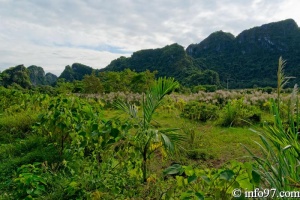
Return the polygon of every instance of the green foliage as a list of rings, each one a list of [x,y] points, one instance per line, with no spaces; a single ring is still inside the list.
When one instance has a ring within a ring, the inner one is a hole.
[[[283,88],[288,82],[291,78],[292,77],[286,77],[286,75],[284,73],[284,68],[286,64],[286,61],[282,59],[282,57],[279,58],[279,59],[277,75],[277,105],[280,115],[280,110],[281,96],[281,92]]]
[[[272,93],[274,89],[271,87],[265,87],[260,89],[262,90],[260,91],[270,94]]]
[[[257,171],[263,178],[262,185],[276,189],[276,194],[277,196],[279,191],[292,191],[296,190],[299,191],[300,185],[300,171],[299,167],[300,159],[299,126],[299,121],[300,117],[299,110],[298,86],[296,84],[291,95],[289,103],[287,127],[285,126],[279,109],[282,107],[280,93],[284,85],[287,83],[288,79],[283,72],[285,62],[280,56],[277,75],[277,102],[272,101],[272,112],[274,116],[274,125],[265,125],[265,131],[262,133],[258,133],[262,143],[257,143],[261,153],[260,155],[256,155],[247,148],[248,151],[258,164]]]
[[[16,112],[21,112],[28,111],[38,112],[46,108],[50,96],[46,95],[40,94],[32,92],[31,94],[25,91],[16,90],[14,89],[10,89],[0,88],[0,92],[2,97],[0,100],[1,104],[0,105],[0,113],[5,113],[9,115],[11,115],[15,113]]]
[[[13,115],[9,115],[1,116],[0,119],[0,133],[1,133],[0,137],[0,141],[4,142],[8,142],[12,140],[14,138],[23,138],[30,132],[31,128],[34,124],[34,123],[38,121],[38,116],[36,113],[28,112],[20,112]]]
[[[262,133],[258,133],[260,137],[261,143],[257,143],[259,148],[261,151],[261,155],[254,155],[251,151],[246,148],[257,162],[259,166],[256,171],[262,176],[264,181],[263,184],[269,187],[278,189],[276,191],[292,191],[299,187],[300,178],[300,171],[298,165],[299,161],[300,149],[298,134],[299,119],[299,115],[298,111],[295,115],[290,115],[289,120],[289,124],[288,128],[285,128],[279,114],[278,109],[275,102],[273,100],[274,125],[269,125],[265,126],[265,131]]]
[[[168,168],[164,170],[164,175],[176,175],[176,179],[177,183],[175,197],[182,199],[232,199],[232,193],[235,188],[239,188],[242,191],[247,190],[251,190],[258,186],[260,182],[260,177],[255,171],[252,164],[248,163],[241,163],[233,161],[226,168],[216,169],[212,168],[208,169],[203,169],[193,168],[190,166],[181,166],[177,164],[173,165]]]
[[[118,72],[109,71],[107,72],[100,72],[99,75],[102,84],[106,93],[113,92],[129,92],[129,91],[137,93],[145,93],[153,84],[155,80],[155,76],[156,72],[151,72],[147,70],[143,72],[139,72],[132,71],[129,69],[125,69],[124,71]]]
[[[157,70],[157,76],[162,77],[166,76],[169,77],[173,77],[177,80],[182,84],[186,86],[204,84],[219,85],[219,77],[217,73],[211,70],[200,71],[200,66],[189,56],[188,56],[183,47],[177,44],[173,44],[157,49],[142,50],[133,53],[133,55],[129,58],[120,57],[119,59],[114,60],[104,69],[101,71],[121,71],[127,68],[139,72],[149,70],[153,72]]]
[[[30,78],[29,77],[29,73],[26,67],[23,66],[25,65],[19,65],[15,67],[12,67],[3,71],[1,75],[2,79],[2,82],[3,86],[7,87],[15,83],[19,85],[24,88],[30,88],[31,86]]]
[[[215,92],[217,90],[217,86],[215,85],[198,85],[193,87],[192,88],[192,92],[194,93],[198,93],[200,91],[211,92]]]
[[[200,91],[204,91],[207,89],[202,85],[196,85],[198,86],[193,86],[191,90],[193,93],[198,93]]]
[[[99,78],[97,77],[96,77],[95,73],[90,74],[92,75],[85,75],[82,82],[83,82],[83,89],[84,93],[100,93],[104,92],[104,89],[102,83],[101,83]]]
[[[189,119],[194,120],[205,122],[208,120],[213,119],[217,119],[218,115],[219,108],[216,105],[193,101],[189,101],[184,107],[182,112],[181,115],[181,116]]]
[[[97,108],[93,109],[90,105],[83,101],[81,101],[76,97],[61,97],[61,96],[51,100],[48,110],[48,112],[41,117],[41,127],[37,127],[37,131],[41,132],[43,134],[48,134],[56,139],[60,143],[61,147],[61,155],[62,155],[65,143],[65,142],[69,140],[71,134],[75,134],[81,129],[83,125],[89,123],[89,120],[94,118],[94,116],[96,120],[100,120],[97,116]]]
[[[24,138],[31,130],[33,124],[38,121],[38,114],[47,107],[48,99],[49,97],[46,95],[33,93],[31,94],[23,92],[24,91],[6,89],[1,87],[0,92],[1,96],[0,103],[0,131],[1,135],[0,136],[0,140],[5,143],[13,140],[16,138]]]
[[[15,198],[20,199],[33,199],[36,197],[38,197],[44,193],[46,193],[46,188],[47,184],[45,178],[41,177],[42,171],[40,168],[41,163],[33,163],[35,164],[22,165],[17,171],[17,176],[13,180],[15,183],[15,187],[16,187],[15,191],[16,195]]]
[[[29,66],[27,69],[29,73],[30,80],[33,86],[40,85],[44,85],[46,84],[45,77],[45,73],[42,67],[40,67],[32,65],[33,66]]]
[[[233,100],[228,102],[226,106],[221,110],[218,123],[222,126],[242,126],[249,125],[253,123],[259,123],[261,120],[261,112],[257,107],[250,105],[246,105],[243,103],[243,99],[239,99],[237,100]]]
[[[71,92],[75,89],[74,88],[75,85],[69,82],[66,82],[64,78],[59,78],[57,82],[56,83],[56,91],[61,94],[62,94],[73,93]]]
[[[221,84],[220,83],[219,76],[217,72],[210,70],[204,70],[203,72],[197,71],[195,73],[191,73],[191,75],[187,77],[186,78],[182,83],[189,86],[198,85],[206,85],[208,86],[204,88],[208,88],[212,87],[212,85],[216,87]],[[214,92],[216,90],[215,88]]]
[[[32,91],[37,92],[41,94],[46,94],[52,96],[58,95],[57,94],[58,92],[56,91],[54,87],[47,85],[40,85],[38,86],[37,86],[33,88],[32,87]]]
[[[83,79],[85,75],[91,75],[93,71],[94,70],[90,67],[79,63],[75,63],[71,66],[66,66],[65,69],[59,77],[60,79],[62,78],[66,80],[67,82],[71,82],[77,80],[81,80]]]
[[[6,144],[1,143],[0,158],[0,190],[2,194],[5,193],[12,195],[12,193],[16,196],[16,192],[15,188],[17,187],[21,190],[22,185],[17,186],[13,179],[18,177],[16,170],[23,165],[31,164],[37,162],[46,162],[50,165],[60,162],[60,158],[58,156],[58,152],[55,147],[48,138],[42,137],[39,135],[31,134],[25,138],[12,141],[10,143]],[[7,199],[19,199],[20,197],[14,196]],[[30,176],[23,178],[30,178]]]
[[[261,117],[271,114],[259,109],[269,106],[268,98],[272,96],[276,98],[276,94],[268,95],[256,90],[240,91],[219,91],[208,93],[201,91],[192,95],[169,94],[180,86],[173,78],[163,78],[153,81],[155,74],[148,71],[139,73],[129,70],[121,72],[102,72],[98,77],[94,74],[85,76],[86,80],[69,83],[62,82],[57,83],[62,93],[83,92],[84,83],[95,82],[103,84],[104,90],[125,90],[116,94],[84,95],[61,94],[57,96],[50,96],[38,93],[38,86],[33,90],[0,88],[0,147],[0,198],[7,199],[167,199],[232,199],[233,188],[240,188],[242,192],[260,188],[278,187],[278,191],[291,191],[299,188],[299,143],[298,133],[299,123],[297,91],[295,86],[288,106],[281,102],[281,111],[289,122],[281,122],[279,118],[275,118],[274,126],[266,126],[267,134],[261,134],[260,148],[262,152],[256,156],[257,149],[251,147],[254,164],[246,162],[249,158],[240,158],[246,151],[239,151],[239,142],[247,143],[256,136],[245,128],[227,128],[215,126],[209,119],[217,119],[219,108],[221,107],[219,123],[235,126],[240,126],[259,122]],[[117,100],[114,105],[120,110],[114,110],[110,107],[102,113],[102,108],[107,108],[107,102],[117,99],[127,99],[138,104]],[[232,162],[219,168],[212,168],[226,163],[229,159],[241,160],[245,163]],[[176,55],[176,48],[164,53]],[[123,81],[123,85],[113,85],[114,81]],[[286,101],[286,94],[281,94],[282,102]],[[170,128],[175,125],[181,126],[181,130]],[[200,120],[208,123],[198,123],[189,119]],[[279,117],[275,105],[272,111]],[[189,120],[178,117],[179,112]],[[141,92],[142,94],[132,94],[127,91]],[[93,89],[91,85],[87,89]]]
[[[274,71],[278,57],[282,56],[289,61],[289,65],[287,65],[286,72],[288,74],[297,77],[295,80],[291,81],[290,87],[299,81],[300,74],[299,71],[299,58],[298,54],[300,47],[300,33],[299,28],[295,21],[291,19],[287,19],[287,20],[266,24],[243,31],[235,37],[231,34],[220,31],[213,33],[198,44],[191,44],[186,48],[187,53],[195,59],[200,61],[204,69],[212,70],[218,73],[221,79],[221,83],[225,88],[228,82],[229,88],[251,88],[255,85],[262,87],[270,86],[275,88],[277,82],[276,75],[269,72]]]
[[[141,170],[143,174],[143,181],[146,182],[148,177],[147,173],[148,169],[147,170],[148,161],[153,153],[162,147],[169,151],[174,151],[174,146],[173,142],[180,140],[180,136],[176,133],[172,133],[175,129],[171,129],[159,130],[154,128],[151,124],[153,116],[157,109],[161,104],[164,97],[172,92],[178,86],[178,82],[174,81],[174,79],[168,78],[159,78],[153,86],[145,95],[143,99],[142,108],[142,115],[141,119],[138,115],[138,111],[136,106],[121,101],[117,101],[115,105],[119,109],[125,112],[131,117],[133,121],[133,125],[137,127],[136,132],[132,140],[132,144],[140,154],[142,159],[142,163]]]

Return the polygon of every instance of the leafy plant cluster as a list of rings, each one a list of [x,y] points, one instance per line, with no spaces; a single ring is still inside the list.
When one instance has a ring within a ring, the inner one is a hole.
[[[243,102],[243,98],[238,100],[234,100],[230,102],[229,101],[225,107],[224,107],[220,113],[219,120],[219,124],[223,126],[240,126],[258,123],[261,121],[261,113],[260,109],[254,106],[249,105],[245,105]]]
[[[167,200],[174,196],[180,199],[232,199],[232,191],[237,188],[242,192],[246,190],[252,190],[260,185],[261,179],[260,175],[256,172],[254,166],[253,168],[253,163],[247,163],[249,162],[242,163],[233,161],[225,167],[220,169],[216,169],[212,168],[206,169],[193,168],[192,166],[182,166],[178,164],[174,164],[163,171],[165,176],[171,175],[175,176],[176,181],[176,185],[164,194]],[[239,199],[244,199],[242,195]]]
[[[219,107],[215,105],[211,104],[207,104],[195,101],[189,101],[184,107],[182,111],[181,116],[189,119],[194,120],[205,122],[208,120],[214,120],[218,117]]]
[[[181,116],[189,119],[204,122],[209,121],[207,120],[215,121],[222,126],[242,126],[259,123],[261,122],[261,113],[260,109],[255,106],[243,104],[243,99],[235,99],[229,102],[223,108],[213,104],[194,101],[188,102],[184,107],[181,113]]]

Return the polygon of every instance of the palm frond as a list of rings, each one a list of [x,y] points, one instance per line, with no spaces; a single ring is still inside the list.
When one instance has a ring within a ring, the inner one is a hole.
[[[179,83],[172,78],[165,78],[167,77],[162,78],[160,77],[146,95],[145,95],[143,103],[143,111],[145,123],[145,126],[151,122],[153,114],[160,104],[161,104],[162,100],[166,95],[170,93],[179,86]]]
[[[137,106],[133,105],[135,104],[130,104],[126,102],[120,100],[116,100],[113,105],[116,108],[126,113],[133,118],[137,118],[137,115],[138,111]]]
[[[161,137],[163,144],[163,145],[165,148],[166,149],[171,152],[175,151],[174,150],[174,145],[170,138],[166,135],[162,133],[161,132]]]

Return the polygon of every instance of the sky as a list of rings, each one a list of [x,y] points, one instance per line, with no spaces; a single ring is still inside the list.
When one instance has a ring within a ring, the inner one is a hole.
[[[294,19],[299,27],[300,23],[300,0],[153,0],[149,1],[143,0],[0,0],[0,71],[16,65],[23,64],[27,67],[31,65],[35,65],[43,67],[45,71],[58,75],[64,70],[65,66],[75,63],[81,63],[97,69],[104,68],[113,60],[121,56],[129,57],[133,52],[143,49],[161,48],[169,44],[178,43],[186,48],[190,44],[200,42],[213,32],[221,30],[237,35],[244,30],[264,24],[290,18]]]

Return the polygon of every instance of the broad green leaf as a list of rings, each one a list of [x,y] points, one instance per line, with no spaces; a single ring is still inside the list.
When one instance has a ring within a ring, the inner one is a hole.
[[[194,171],[192,167],[192,166],[189,165],[189,166],[184,167],[184,170],[187,176],[191,176],[194,175]]]
[[[185,200],[193,199],[193,195],[194,197],[193,192],[194,191],[188,191],[184,192],[181,194],[180,199]]]
[[[197,180],[197,176],[195,175],[191,176],[189,176],[188,179],[188,183],[189,183],[193,182]]]
[[[254,170],[252,172],[252,178],[254,182],[254,184],[258,185],[260,183],[261,177],[259,173]]]
[[[220,179],[222,179],[228,181],[236,174],[231,170],[225,170],[221,172],[220,175]]]
[[[178,164],[175,164],[171,166],[164,170],[163,173],[165,175],[170,175],[179,174],[182,170],[182,166]]]
[[[211,180],[208,176],[204,175],[206,176],[201,176],[202,179],[208,184],[212,183],[211,182]]]
[[[111,136],[115,138],[119,135],[120,131],[116,128],[112,128],[110,134]]]
[[[204,200],[204,197],[201,193],[197,192],[196,191],[195,196],[196,196],[198,200]]]

